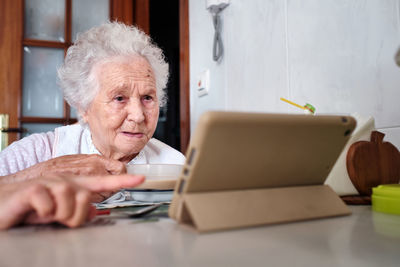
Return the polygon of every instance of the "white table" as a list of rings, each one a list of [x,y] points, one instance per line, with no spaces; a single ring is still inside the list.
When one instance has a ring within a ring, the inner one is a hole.
[[[115,225],[85,227],[78,229],[58,229],[31,227],[19,228],[0,233],[0,266],[27,266],[31,267],[62,266],[80,266],[84,267],[97,266],[143,266],[147,267],[156,266],[305,266],[378,266],[383,267],[400,266],[400,216],[376,213],[372,212],[369,206],[353,206],[351,216],[292,223],[205,234],[198,234],[192,230],[177,224],[171,219],[165,218],[155,222],[135,223],[131,220],[118,220]]]

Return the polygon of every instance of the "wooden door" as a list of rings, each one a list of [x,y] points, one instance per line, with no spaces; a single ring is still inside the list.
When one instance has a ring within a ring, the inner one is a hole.
[[[3,1],[0,1],[0,114],[9,114],[9,127],[18,128],[19,126],[19,104],[20,98],[21,78],[20,78],[22,54],[22,46],[21,42],[23,34],[22,15],[23,0],[7,0]],[[17,139],[17,134],[15,133],[8,134],[9,143]]]

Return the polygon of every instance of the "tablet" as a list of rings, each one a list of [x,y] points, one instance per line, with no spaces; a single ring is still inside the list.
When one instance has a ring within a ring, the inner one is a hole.
[[[175,208],[184,200],[181,196],[188,194],[258,189],[307,186],[312,185],[323,185],[325,180],[355,127],[356,123],[355,119],[350,116],[274,114],[231,112],[218,112],[214,111],[203,114],[191,139],[187,154],[187,158],[176,187],[169,215],[174,218],[182,211]],[[332,198],[336,198],[336,194],[332,193]]]
[[[187,155],[187,159],[181,177],[182,183],[177,187],[178,191],[194,192],[216,190],[229,190],[264,187],[276,187],[302,185],[323,184],[326,178],[356,125],[354,118],[347,116],[326,116],[275,114],[241,113],[230,112],[208,112],[201,117],[196,130],[191,140]]]

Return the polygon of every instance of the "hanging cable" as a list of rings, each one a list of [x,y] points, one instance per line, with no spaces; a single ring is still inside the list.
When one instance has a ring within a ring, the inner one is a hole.
[[[221,24],[220,15],[219,17],[220,10],[218,13],[214,14],[213,15],[213,22],[215,31],[214,35],[213,46],[213,60],[216,61],[217,61],[222,57],[223,53],[223,45],[221,35]]]
[[[213,22],[215,33],[214,32],[213,49],[213,60],[218,62],[221,58],[223,54],[224,49],[223,48],[223,44],[221,34],[222,25],[220,15],[221,11],[226,8],[225,7],[229,5],[229,1],[221,1],[221,3],[217,4],[208,5],[207,9],[208,8],[212,15]]]

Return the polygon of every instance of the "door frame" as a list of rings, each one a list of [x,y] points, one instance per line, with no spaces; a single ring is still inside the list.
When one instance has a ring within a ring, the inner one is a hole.
[[[188,148],[190,137],[190,76],[189,37],[189,0],[179,0],[179,21],[180,29],[179,27],[180,35],[179,45],[180,51],[180,123],[181,145],[181,150],[184,154]]]
[[[0,69],[2,70],[0,73],[0,113],[9,114],[9,128],[18,128],[19,126],[21,89],[21,81],[20,74],[22,71],[22,45],[21,41],[23,37],[23,0],[16,0],[12,1],[0,1]],[[8,133],[8,140],[9,144],[18,138],[18,133]]]

